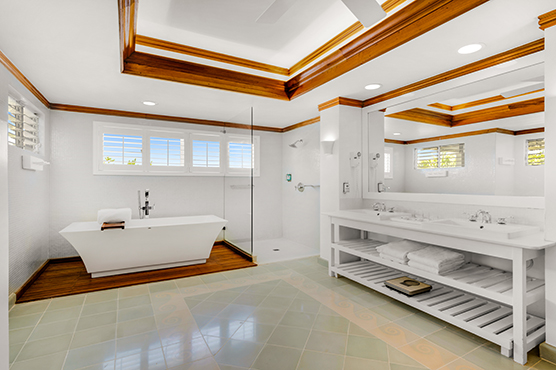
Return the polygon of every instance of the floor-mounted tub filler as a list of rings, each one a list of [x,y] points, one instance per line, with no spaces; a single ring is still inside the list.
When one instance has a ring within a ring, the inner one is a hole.
[[[60,231],[61,235],[70,242],[80,255],[88,272],[92,274],[92,278],[114,275],[205,263],[209,257],[214,243],[220,232],[228,221],[213,215],[143,219],[135,219],[126,224],[125,229],[107,230],[101,231],[98,222],[75,222]]]

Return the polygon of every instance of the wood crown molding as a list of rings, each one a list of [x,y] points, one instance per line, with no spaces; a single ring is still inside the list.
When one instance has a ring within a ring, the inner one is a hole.
[[[539,27],[541,30],[545,30],[545,29],[556,25],[556,9],[541,15],[538,17],[539,21],[538,20]]]
[[[42,103],[45,107],[50,108],[50,102],[46,98],[21,72],[1,50],[0,52],[0,63],[26,88]]]
[[[320,122],[320,117],[317,117],[307,120],[301,122],[290,126],[288,126],[282,129],[281,132],[288,132],[296,129],[302,127],[313,124],[319,122]]]
[[[232,56],[199,48],[184,45],[137,34],[136,39],[136,44],[169,51],[201,58],[208,59],[223,63],[231,64],[247,68],[254,69],[266,72],[288,76],[290,75],[289,70],[286,68],[275,66],[246,59]]]
[[[506,98],[504,96],[500,95],[474,101],[453,106],[446,105],[439,103],[431,104],[428,106],[451,111],[469,108],[476,106],[492,103],[494,102],[506,100],[539,92],[544,91],[544,89],[537,90],[522,94]]]
[[[412,121],[448,127],[453,127],[494,120],[536,113],[544,111],[544,97],[523,101],[484,109],[457,115],[451,115],[417,108],[388,115],[386,117],[401,119]]]
[[[408,145],[436,141],[452,139],[456,138],[496,133],[504,134],[513,136],[524,135],[529,134],[540,133],[544,132],[544,128],[539,128],[524,130],[515,131],[499,128],[494,128],[490,129],[487,129],[467,132],[455,134],[438,136],[434,137],[413,140],[405,141],[387,139],[383,140],[387,143],[403,145]]]
[[[337,97],[319,105],[318,106],[318,110],[321,111],[331,108],[335,106],[342,105],[355,107],[362,108],[363,106],[363,101],[362,101],[355,99],[341,97]]]
[[[404,95],[422,89],[478,71],[487,68],[515,59],[536,53],[544,50],[544,39],[540,39],[529,43],[478,61],[437,75],[411,84],[365,100],[364,107],[366,107]]]

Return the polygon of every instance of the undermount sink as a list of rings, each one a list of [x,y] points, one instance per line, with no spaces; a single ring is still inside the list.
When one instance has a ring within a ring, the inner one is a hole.
[[[378,211],[370,209],[353,209],[348,211],[353,212],[355,212],[364,214],[368,216],[377,220],[389,220],[393,217],[399,217],[408,215],[408,213],[398,212]]]
[[[540,227],[514,224],[498,224],[474,222],[461,219],[442,219],[423,223],[422,227],[429,230],[436,231],[443,231],[476,236],[494,237],[504,239],[512,239],[521,237],[540,232]]]

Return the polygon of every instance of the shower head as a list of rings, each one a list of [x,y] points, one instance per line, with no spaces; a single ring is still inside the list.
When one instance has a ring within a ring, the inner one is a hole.
[[[303,145],[303,139],[298,139],[300,140],[296,140],[294,143],[290,144],[288,145],[293,148],[297,148],[302,145]]]

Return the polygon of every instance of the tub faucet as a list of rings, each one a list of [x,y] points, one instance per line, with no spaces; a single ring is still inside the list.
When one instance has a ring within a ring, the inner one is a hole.
[[[492,222],[492,218],[488,211],[480,210],[476,213],[478,219],[480,219],[480,222],[485,223],[490,223]]]
[[[145,193],[145,202],[143,206],[141,203],[141,191],[139,190],[138,189],[139,208],[140,219],[146,218],[149,218],[150,214],[150,211],[154,209],[155,205],[153,204],[151,205],[149,201],[150,190],[146,188]]]

